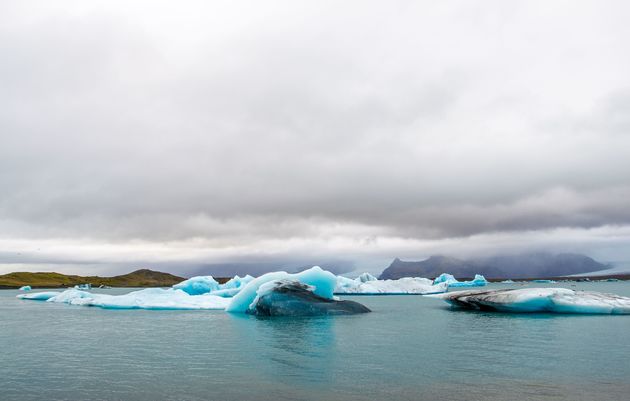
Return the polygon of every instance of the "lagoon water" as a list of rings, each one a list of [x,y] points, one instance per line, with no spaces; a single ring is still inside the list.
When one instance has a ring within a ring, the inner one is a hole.
[[[373,314],[316,318],[261,318],[231,314],[220,311],[173,311],[109,310],[15,299],[19,291],[1,290],[0,297],[0,399],[5,400],[309,400],[613,400],[628,399],[630,392],[630,316],[526,314],[506,314],[452,310],[444,302],[419,296],[370,296],[348,297],[371,307]],[[630,282],[601,283],[565,283],[535,286],[557,286],[630,295]],[[488,287],[521,288],[518,284],[493,284]],[[101,290],[107,293],[126,293],[129,289]]]

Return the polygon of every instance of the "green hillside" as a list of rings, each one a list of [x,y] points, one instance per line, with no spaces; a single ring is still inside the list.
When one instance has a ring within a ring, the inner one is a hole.
[[[167,273],[159,272],[146,269],[142,269],[123,275],[111,277],[87,276],[67,275],[51,272],[39,272],[35,273],[27,272],[17,272],[4,275],[0,275],[0,288],[18,288],[25,285],[42,288],[70,287],[78,284],[89,283],[96,287],[102,285],[114,287],[169,287],[186,279]]]

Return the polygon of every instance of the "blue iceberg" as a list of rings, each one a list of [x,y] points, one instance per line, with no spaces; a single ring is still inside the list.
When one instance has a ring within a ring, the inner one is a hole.
[[[453,292],[432,296],[443,300],[456,307],[466,309],[518,313],[536,312],[559,313],[590,314],[630,314],[630,298],[617,295],[586,291],[579,291],[563,288],[525,288],[521,289],[475,290]]]
[[[283,271],[268,273],[252,280],[237,294],[232,298],[231,302],[226,309],[228,312],[243,313],[254,310],[259,288],[265,283],[283,280],[290,280],[299,282],[313,287],[312,292],[317,296],[329,299],[333,299],[333,295],[337,280],[335,275],[316,266],[299,273],[291,274]]]
[[[231,297],[235,295],[249,282],[254,279],[253,277],[248,275],[242,278],[237,275],[224,284],[220,284],[211,276],[197,276],[186,280],[173,286],[173,288],[181,290],[191,295],[210,294],[223,297]]]
[[[484,276],[476,274],[472,281],[465,281],[461,282],[456,279],[452,274],[444,273],[434,279],[433,284],[446,283],[449,288],[454,287],[475,287],[484,286],[488,283]]]
[[[32,289],[32,287],[28,285],[24,286],[23,286],[18,289],[21,291],[31,291]]]

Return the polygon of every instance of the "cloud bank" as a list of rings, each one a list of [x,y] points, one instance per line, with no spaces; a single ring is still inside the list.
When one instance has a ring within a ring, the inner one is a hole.
[[[114,272],[145,263],[185,273],[232,263],[290,266],[322,262],[344,269],[381,266],[394,256],[421,258],[440,251],[449,254],[535,248],[580,250],[610,260],[630,258],[622,244],[630,238],[630,55],[628,51],[630,7],[623,2],[426,2],[211,2],[47,2],[25,1],[0,4],[0,189],[0,271],[47,269]]]

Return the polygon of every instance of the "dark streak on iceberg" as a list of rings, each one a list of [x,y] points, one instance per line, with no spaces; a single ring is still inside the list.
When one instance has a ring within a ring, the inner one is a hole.
[[[588,314],[630,314],[630,298],[617,295],[586,291],[576,291],[564,288],[527,288],[523,289],[510,289],[461,291],[431,296],[444,300],[454,306],[466,309],[517,313],[538,312]]]
[[[273,288],[258,297],[253,308],[248,310],[248,313],[260,316],[308,316],[331,315],[343,315],[365,313],[370,312],[370,309],[357,302],[348,300],[340,301],[322,297],[314,293],[311,286],[305,285],[297,281],[279,281],[274,283]]]

